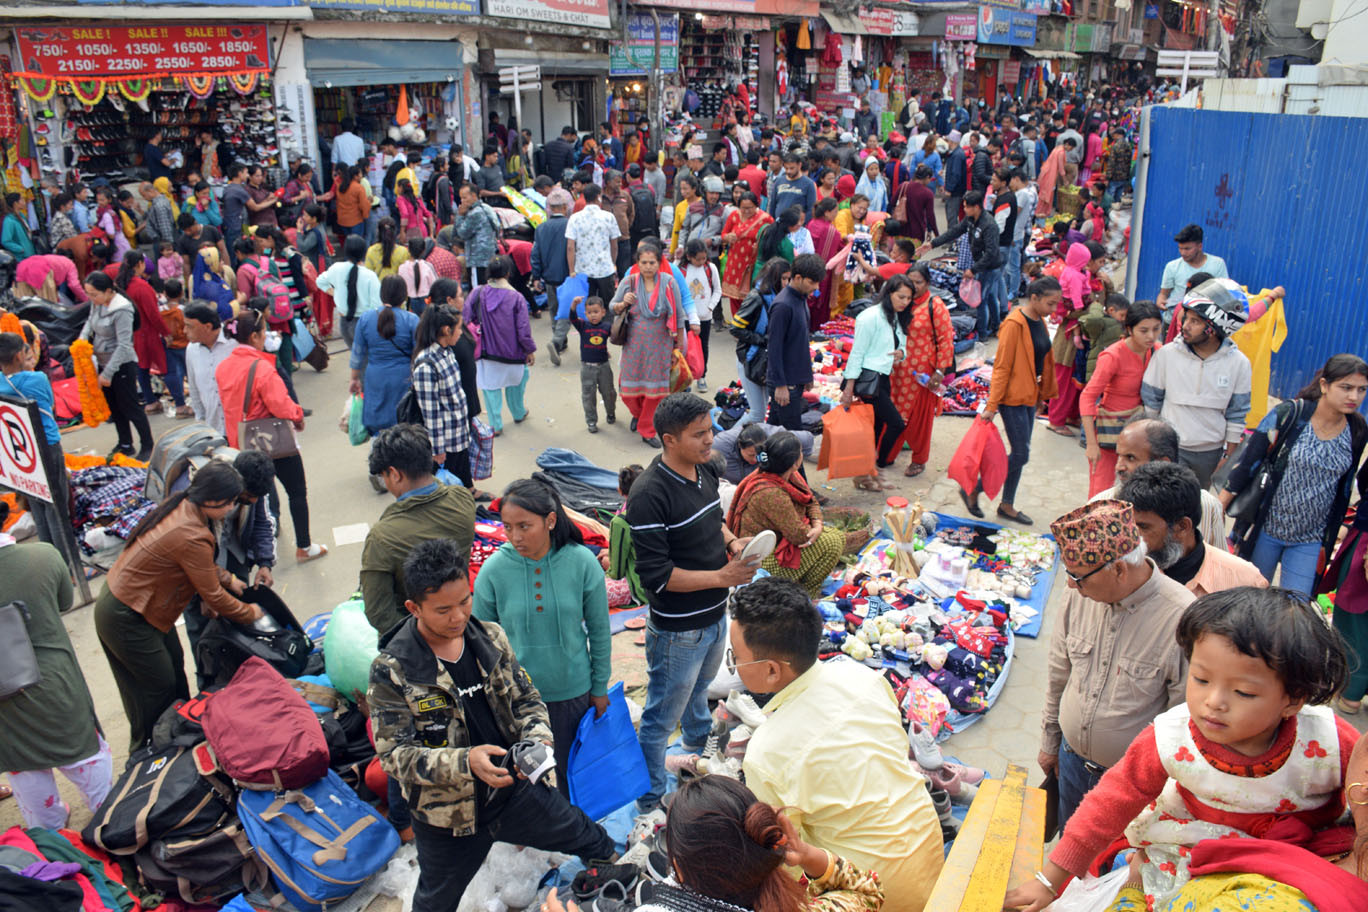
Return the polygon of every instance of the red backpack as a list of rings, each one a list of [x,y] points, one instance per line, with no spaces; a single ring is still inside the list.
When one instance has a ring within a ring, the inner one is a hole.
[[[267,300],[266,316],[269,323],[276,324],[287,324],[292,320],[294,313],[293,301],[288,288],[281,279],[276,271],[275,263],[263,256],[256,265],[256,276],[254,286],[254,294]]]
[[[196,749],[197,761],[217,767],[243,787],[251,789],[298,789],[313,783],[328,773],[329,751],[325,732],[310,706],[280,673],[260,657],[253,656],[244,662],[224,689],[214,694],[204,709],[202,723],[210,751]]]

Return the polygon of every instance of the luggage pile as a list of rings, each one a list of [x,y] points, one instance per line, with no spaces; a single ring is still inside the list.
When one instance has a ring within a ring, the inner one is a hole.
[[[220,905],[244,892],[260,896],[259,906],[284,900],[302,912],[314,912],[349,896],[387,864],[401,844],[398,833],[368,801],[377,798],[364,785],[364,771],[374,757],[364,714],[333,689],[322,672],[322,660],[285,605],[268,589],[251,589],[245,597],[262,605],[265,617],[252,627],[214,618],[200,639],[199,650],[211,683],[199,697],[172,705],[157,723],[151,743],[130,757],[124,772],[79,838],[92,854],[112,860],[147,907],[152,895],[192,905]]]

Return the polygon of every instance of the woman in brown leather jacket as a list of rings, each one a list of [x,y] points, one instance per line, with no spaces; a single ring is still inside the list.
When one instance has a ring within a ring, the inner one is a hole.
[[[215,538],[209,521],[222,519],[234,506],[244,487],[240,476],[230,463],[213,461],[198,471],[187,490],[167,498],[132,530],[96,602],[94,612],[95,627],[110,666],[130,723],[130,752],[146,744],[159,715],[177,699],[190,697],[176,621],[197,593],[207,612],[247,624],[261,616],[260,608],[239,601],[245,585],[215,563]]]

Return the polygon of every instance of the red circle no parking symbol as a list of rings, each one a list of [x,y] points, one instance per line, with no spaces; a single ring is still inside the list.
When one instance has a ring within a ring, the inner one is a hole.
[[[37,446],[27,422],[15,407],[7,404],[0,404],[0,444],[18,472],[25,474],[33,472],[38,464],[38,453]]]

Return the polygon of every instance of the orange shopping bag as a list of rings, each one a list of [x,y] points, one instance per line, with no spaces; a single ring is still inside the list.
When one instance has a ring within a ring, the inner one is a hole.
[[[827,468],[828,481],[871,474],[876,468],[873,407],[866,403],[857,403],[847,409],[837,406],[822,416],[823,430],[818,469]]]
[[[670,388],[672,393],[687,390],[693,381],[693,375],[687,362],[686,357],[678,348],[673,350],[670,372]]]

